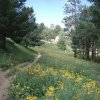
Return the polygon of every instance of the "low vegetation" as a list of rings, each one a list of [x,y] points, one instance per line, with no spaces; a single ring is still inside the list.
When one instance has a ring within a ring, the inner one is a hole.
[[[47,68],[42,67],[39,65],[35,65],[35,66],[28,68],[23,68],[23,69],[18,67],[16,68],[17,72],[16,74],[16,78],[14,82],[11,87],[10,98],[10,100],[19,100],[19,98],[23,100],[66,100],[64,99],[73,100],[79,100],[79,98],[85,100],[99,100],[100,96],[100,89],[97,85],[97,82],[94,80],[89,79],[84,76],[81,75],[81,73],[77,73],[75,74],[66,70],[65,70],[63,66],[59,69],[57,69],[53,67],[45,67]]]
[[[50,28],[46,27],[44,24],[46,20],[41,24],[36,23],[35,11],[34,11],[33,7],[27,7],[30,3],[26,6],[28,0],[0,0],[0,82],[0,94],[3,94],[0,98],[1,99],[6,97],[6,93],[7,91],[10,95],[6,99],[13,100],[100,100],[100,17],[99,19],[100,13],[100,0],[87,0],[92,3],[88,7],[81,5],[80,0],[66,0],[64,8],[65,16],[62,22],[65,24],[65,28],[63,29],[58,25],[51,24]],[[6,78],[6,72],[8,75],[8,71],[11,81],[11,85],[9,88],[9,93],[8,91],[8,87],[9,82],[5,82],[8,81],[8,77]],[[5,72],[1,69],[10,69]],[[55,24],[59,22],[54,21]],[[6,92],[4,93],[3,92],[4,89]],[[6,84],[2,85],[4,83],[8,84]],[[43,44],[48,43],[50,44]],[[41,56],[41,58],[38,57]],[[44,3],[39,3],[42,4]]]
[[[16,71],[16,79],[15,77],[12,85],[10,89],[10,93],[9,94],[10,100],[18,100],[19,98],[23,100],[66,100],[64,99],[73,100],[99,100],[100,96],[100,76],[98,75],[100,71],[99,64],[94,63],[90,62],[85,62],[84,60],[80,60],[75,58],[73,58],[72,53],[66,52],[66,53],[57,48],[57,46],[51,44],[47,45],[44,45],[40,47],[32,48],[31,49],[41,52],[42,56],[38,62],[38,64],[31,66],[33,67],[25,68],[21,68],[17,66],[15,69]]]
[[[18,44],[17,44],[10,39],[7,39],[6,50],[4,51],[5,50],[0,50],[0,68],[8,69],[8,68],[17,64],[24,63],[22,62],[30,61],[34,59],[35,55],[34,51],[32,51],[29,49],[22,46]]]

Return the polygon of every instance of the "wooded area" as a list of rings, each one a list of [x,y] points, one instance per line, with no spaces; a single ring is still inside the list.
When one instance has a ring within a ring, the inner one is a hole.
[[[62,33],[65,34],[63,30],[59,25],[56,25],[54,29],[47,28],[43,23],[40,24],[36,23],[36,17],[35,19],[34,9],[30,7],[26,7],[25,2],[27,1],[25,0],[0,0],[0,48],[5,49],[6,43],[6,37],[8,37],[15,41],[17,43],[19,43],[27,47],[30,46],[34,46],[43,44],[41,41],[41,39],[48,40],[54,39],[57,35],[62,34]],[[100,52],[100,9],[100,1],[98,0],[88,0],[91,4],[92,2],[91,6],[83,6],[80,1],[81,0],[68,0],[65,5],[65,7],[64,11],[66,15],[66,16],[63,21],[66,27],[67,32],[69,32],[71,36],[72,42],[71,46],[73,49],[74,53],[74,57],[78,57],[79,56],[84,59],[87,60],[98,61],[99,57],[98,56]],[[61,49],[62,47],[65,51],[65,44],[66,46],[65,39],[66,38],[62,38],[62,39],[59,43],[61,42],[61,45],[57,45],[60,46],[62,45]]]
[[[65,5],[65,12],[67,16],[64,18],[64,22],[67,28],[72,27],[70,26],[74,26],[74,29],[71,30],[72,42],[72,46],[74,53],[74,57],[77,57],[78,55],[82,56],[83,59],[87,60],[98,61],[98,54],[100,54],[100,1],[98,0],[87,0],[92,3],[93,3],[92,5],[88,7],[84,6],[82,6],[80,1],[78,0],[68,0],[68,1]]]
[[[0,0],[0,100],[100,100],[100,0],[87,0],[89,1],[83,0]],[[47,26],[46,19],[47,16],[50,17],[51,24],[47,21],[50,26],[51,27]],[[62,7],[62,11],[64,10],[65,17],[63,19],[59,8]],[[63,20],[64,28],[61,23],[59,25],[59,20]],[[88,6],[88,4],[83,5],[83,3],[87,3],[90,2]],[[53,16],[55,13],[55,17]],[[39,20],[42,19],[42,21]]]

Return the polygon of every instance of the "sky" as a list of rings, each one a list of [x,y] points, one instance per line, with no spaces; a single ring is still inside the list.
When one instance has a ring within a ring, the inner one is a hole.
[[[49,24],[60,25],[63,29],[64,25],[62,22],[65,15],[64,12],[64,6],[66,2],[66,0],[27,0],[26,5],[26,6],[31,7],[33,7],[36,19],[36,22],[39,23],[43,23],[47,26],[49,27],[51,25]],[[82,4],[85,5],[85,4],[87,5],[90,4],[86,1],[88,0],[81,0]]]

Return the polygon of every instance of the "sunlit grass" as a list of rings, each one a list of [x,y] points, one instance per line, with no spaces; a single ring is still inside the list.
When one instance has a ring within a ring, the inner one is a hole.
[[[65,69],[64,69],[63,65],[60,69],[57,69],[53,67],[43,67],[38,64],[34,66],[29,68],[24,68],[16,67],[16,72],[17,70],[16,77],[16,78],[13,83],[10,89],[10,99],[13,100],[20,100],[18,99],[25,100],[82,100],[99,100],[100,96],[100,87],[98,86],[97,85],[97,81],[90,79],[78,73],[76,73],[76,74]]]
[[[92,78],[96,80],[99,80],[100,82],[100,75],[97,74],[100,74],[100,64],[94,63],[89,61],[81,60],[83,59],[78,59],[73,57],[73,53],[70,53],[70,54],[66,52],[66,53],[62,51],[61,52],[58,48],[58,50],[54,48],[50,48],[50,46],[48,49],[48,45],[46,48],[46,44],[44,48],[44,46],[38,48],[37,46],[36,48],[34,49],[40,52],[41,52],[42,56],[40,60],[39,61],[40,64],[42,64],[42,66],[51,66],[51,67],[53,66],[57,68],[60,68],[62,65],[65,66],[65,70],[67,67],[67,69],[72,71],[76,73],[78,73],[82,70],[84,70],[84,73],[81,73],[87,76],[88,77]]]
[[[13,42],[12,40],[8,39],[7,38],[6,46],[6,50],[5,51],[3,50],[0,51],[0,67],[3,68],[7,68],[11,66],[13,66],[17,64],[32,60],[34,59],[35,55],[34,51],[32,51],[29,49],[20,45]]]
[[[16,76],[10,89],[10,93],[9,96],[11,100],[20,100],[18,99],[25,100],[99,100],[100,96],[100,74],[99,72],[100,68],[100,64],[95,63],[79,59],[77,59],[73,57],[73,53],[66,52],[59,50],[55,45],[49,44],[51,45],[44,45],[40,47],[31,48],[29,49],[34,50],[41,53],[42,57],[39,60],[37,65],[31,66],[28,68],[21,68],[17,66],[15,69],[16,75],[15,73]]]

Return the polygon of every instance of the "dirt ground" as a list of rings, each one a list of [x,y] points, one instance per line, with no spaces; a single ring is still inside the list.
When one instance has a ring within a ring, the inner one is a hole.
[[[8,89],[10,85],[10,82],[7,76],[8,73],[3,71],[0,71],[0,100],[7,100],[8,94]]]

